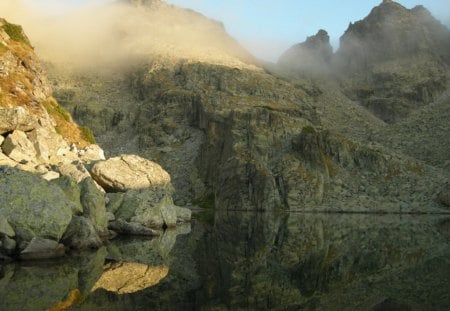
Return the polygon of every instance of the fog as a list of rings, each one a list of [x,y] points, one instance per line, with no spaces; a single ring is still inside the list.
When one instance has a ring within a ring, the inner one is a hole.
[[[122,1],[84,6],[76,9],[62,5],[62,1],[45,1],[45,10],[40,10],[23,0],[1,0],[0,7],[1,15],[10,22],[22,25],[40,57],[48,61],[69,63],[79,66],[98,66],[106,64],[126,62],[144,57],[157,56],[169,59],[174,57],[223,64],[243,65],[241,61],[251,61],[252,57],[233,39],[226,34],[222,24],[211,20],[193,11],[178,8],[160,1],[154,0],[146,5],[135,4],[141,1]]]

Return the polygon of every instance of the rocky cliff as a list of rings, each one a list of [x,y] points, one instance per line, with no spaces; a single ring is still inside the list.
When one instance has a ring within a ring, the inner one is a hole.
[[[74,114],[80,122],[93,128],[99,140],[111,154],[118,154],[122,148],[131,150],[163,164],[173,177],[175,202],[181,204],[196,203],[206,206],[214,205],[219,208],[271,210],[276,209],[322,211],[393,212],[441,212],[435,200],[447,180],[448,172],[412,157],[394,144],[376,139],[379,135],[385,135],[386,125],[362,106],[348,98],[348,90],[332,79],[322,75],[310,80],[310,76],[284,78],[279,72],[271,73],[225,50],[226,57],[220,61],[195,54],[161,56],[150,53],[125,70],[117,70],[113,73],[67,72],[49,64],[49,68],[57,96]],[[330,55],[325,33],[319,32],[318,36],[310,39],[301,49],[313,49],[318,45],[323,47],[323,57]],[[139,5],[135,14],[158,14],[153,6],[145,6],[144,12]],[[216,39],[222,42],[233,42],[223,30]],[[196,23],[216,24],[197,14]],[[178,8],[166,7],[168,15],[173,10],[182,14]],[[209,47],[199,44],[196,49],[204,51]]]
[[[362,20],[350,25],[340,41],[340,47],[336,54],[334,62],[339,74],[343,74],[343,84],[347,94],[353,99],[357,100],[384,121],[393,122],[400,120],[416,109],[432,102],[447,88],[450,47],[450,31],[438,21],[422,6],[417,6],[411,9],[407,9],[394,1],[384,1],[380,5],[374,8],[367,17]]]
[[[143,235],[155,235],[159,233],[149,228],[171,227],[190,219],[190,212],[174,206],[171,197],[172,189],[169,175],[157,164],[133,155],[124,155],[119,158],[105,160],[103,149],[93,143],[93,133],[87,128],[78,126],[67,111],[60,106],[52,96],[50,85],[30,42],[21,27],[1,19],[0,24],[0,146],[0,259],[7,259],[11,256],[23,259],[42,259],[64,255],[64,246],[80,249],[98,247],[102,244],[100,237],[111,236],[109,228],[119,233]],[[106,195],[105,190],[115,193]],[[144,202],[139,206],[136,201]]]

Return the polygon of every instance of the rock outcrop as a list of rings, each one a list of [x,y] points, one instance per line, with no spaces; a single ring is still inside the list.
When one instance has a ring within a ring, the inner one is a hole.
[[[107,222],[116,220],[114,215],[106,210],[106,191],[94,181],[86,167],[94,166],[104,173],[102,163],[95,163],[105,160],[104,151],[97,145],[93,144],[92,134],[87,128],[79,127],[72,118],[51,96],[50,86],[27,38],[20,27],[0,19],[0,96],[0,220],[0,257],[11,256],[23,259],[46,259],[64,255],[65,247],[79,249],[100,247],[103,243],[100,237],[106,238],[111,236]],[[158,219],[163,218],[161,225],[174,226],[177,222],[176,210],[172,203],[170,177],[160,166],[155,163],[131,155],[122,157],[126,168],[118,166],[123,170],[109,171],[101,176],[117,181],[113,185],[121,184],[120,192],[134,187],[126,182],[131,182],[139,188],[167,188],[163,200],[171,205],[158,204]],[[121,233],[152,232],[149,228],[133,227],[129,230],[121,229]],[[107,191],[113,189],[103,182]],[[141,207],[141,213],[145,213],[145,207]],[[121,177],[125,170],[128,175]],[[151,222],[147,216],[147,224]],[[109,163],[115,163],[113,158]]]
[[[412,9],[407,9],[395,1],[385,1],[373,9],[367,17],[362,20],[350,25],[342,37],[334,62],[339,74],[346,76],[342,81],[347,94],[353,99],[357,100],[385,122],[395,122],[406,117],[411,111],[431,103],[446,89],[449,75],[446,68],[450,63],[450,31],[438,21],[423,6],[418,6]]]

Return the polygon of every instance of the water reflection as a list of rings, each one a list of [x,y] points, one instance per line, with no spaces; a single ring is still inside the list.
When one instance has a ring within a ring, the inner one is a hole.
[[[159,283],[163,278],[167,276],[169,270],[166,266],[154,267],[138,263],[111,263],[106,266],[103,273],[92,289],[94,291],[100,288],[119,294],[134,293],[155,285]]]
[[[54,307],[73,310],[390,310],[450,310],[450,219],[443,217],[386,215],[282,214],[227,212],[217,212],[211,217],[200,217],[193,224],[191,233],[188,228],[178,232],[170,231],[160,238],[151,240],[133,239],[118,240],[95,253],[72,258],[63,263],[52,263],[28,266],[24,264],[3,266],[0,271],[0,310],[44,310]]]

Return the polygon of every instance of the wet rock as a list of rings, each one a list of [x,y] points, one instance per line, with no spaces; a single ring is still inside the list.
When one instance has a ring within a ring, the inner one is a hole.
[[[41,238],[33,238],[25,249],[21,252],[19,258],[25,260],[39,260],[44,259],[57,258],[63,256],[65,252],[64,245],[52,240]]]
[[[96,163],[92,168],[91,173],[94,179],[106,190],[112,192],[121,192],[132,189],[140,189],[160,187],[168,187],[170,184],[170,175],[159,165],[153,162],[134,155],[124,155]]]
[[[5,154],[13,160],[17,162],[36,162],[36,153],[32,142],[28,138],[25,132],[17,130],[7,136],[3,144],[2,145],[2,149]]]
[[[71,248],[78,249],[84,249],[99,248],[103,244],[94,227],[90,219],[82,216],[73,216],[72,220],[63,236],[62,241],[65,245]]]
[[[120,234],[130,235],[145,236],[155,236],[159,235],[159,232],[149,228],[145,227],[138,223],[128,222],[118,219],[120,220],[109,222],[108,228]]]
[[[29,241],[34,237],[47,237],[55,240],[59,240],[65,231],[71,220],[72,214],[72,202],[68,200],[63,191],[58,187],[49,183],[36,175],[13,168],[9,168],[5,170],[0,169],[0,218],[6,218],[20,240]]]
[[[0,218],[0,234],[3,234],[10,237],[14,237],[15,235],[14,229],[11,226],[5,218]]]
[[[105,201],[105,197],[103,193],[97,189],[96,185],[92,178],[86,178],[80,183],[81,193],[81,203],[83,207],[84,214],[87,218],[91,220],[97,232],[102,235],[107,233],[107,226],[108,218],[106,212]]]

